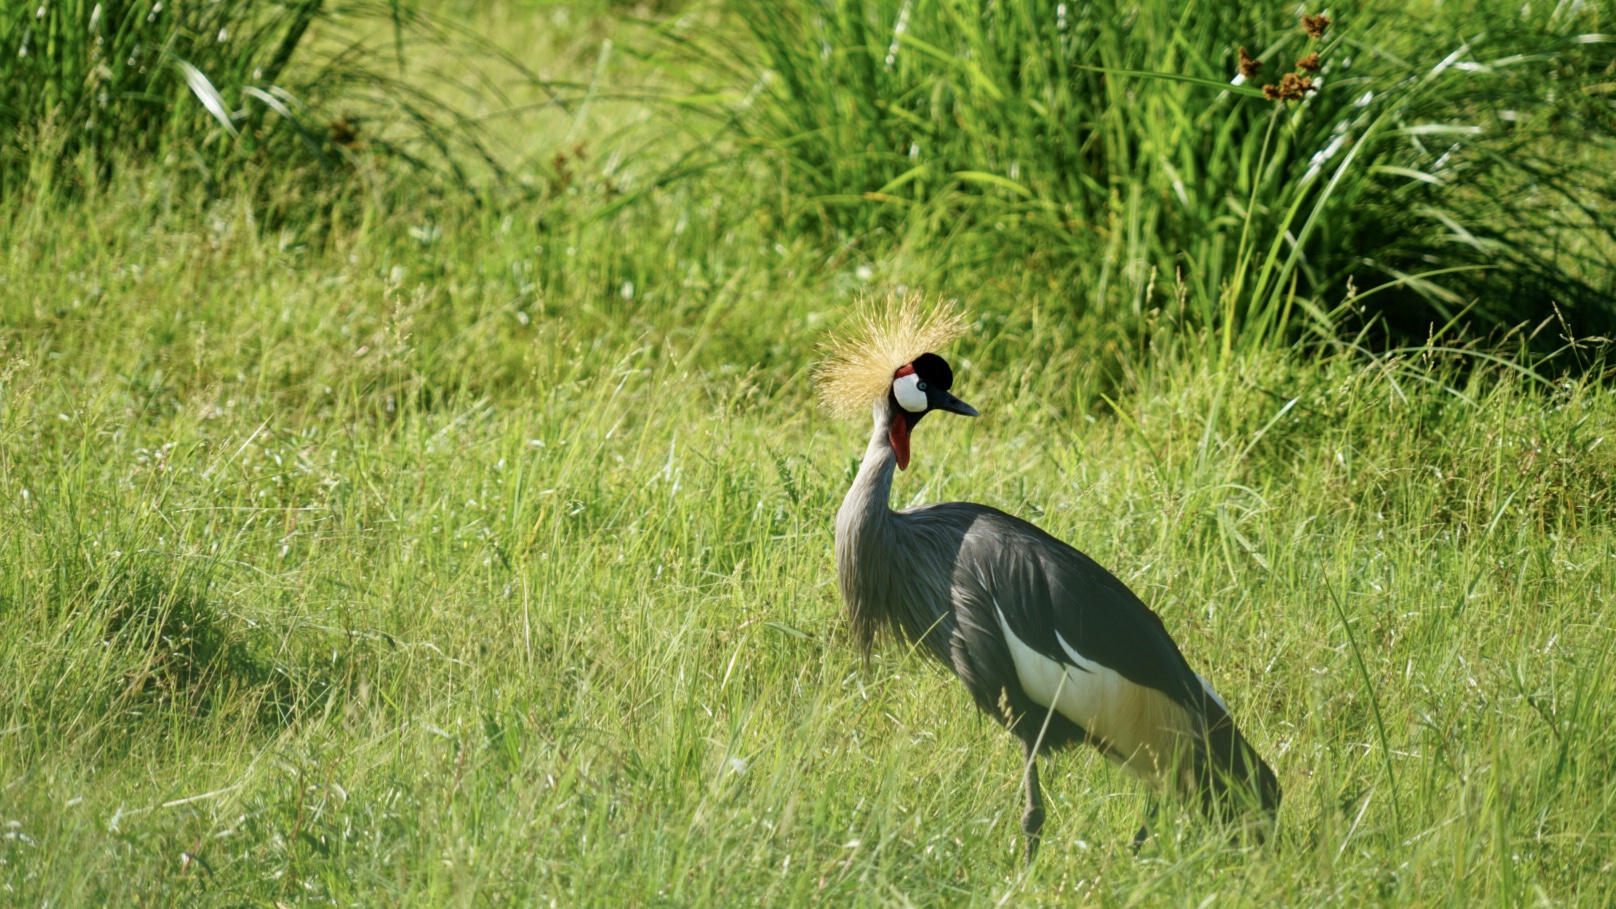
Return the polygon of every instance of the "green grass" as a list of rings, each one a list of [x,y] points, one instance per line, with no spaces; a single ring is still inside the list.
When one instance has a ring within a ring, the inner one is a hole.
[[[510,55],[497,53],[494,43],[459,27],[463,9],[424,10],[412,0],[156,2],[152,0],[2,0],[0,18],[0,192],[63,196],[92,190],[129,162],[157,160],[221,196],[242,192],[245,184],[264,189],[255,201],[275,217],[307,222],[325,215],[332,194],[367,186],[373,190],[406,176],[464,193],[493,182],[516,194],[479,124],[490,109],[507,115],[513,106],[503,89],[540,81]],[[433,60],[448,64],[438,71],[427,68]],[[406,54],[414,73],[405,79]]]
[[[1335,22],[1319,42],[1304,35],[1297,4],[938,0],[740,2],[749,35],[731,47],[706,35],[670,30],[677,43],[720,65],[722,86],[746,86],[730,104],[744,142],[779,178],[770,208],[781,222],[877,246],[895,237],[966,264],[1009,257],[1061,276],[1076,308],[1131,324],[1149,307],[1139,298],[1151,275],[1181,276],[1201,325],[1234,322],[1261,336],[1287,332],[1333,308],[1345,281],[1386,290],[1365,304],[1397,335],[1419,338],[1463,312],[1474,322],[1506,327],[1552,315],[1552,302],[1593,333],[1616,326],[1608,301],[1616,237],[1600,213],[1616,198],[1609,165],[1616,148],[1616,120],[1604,99],[1612,60],[1603,7],[1465,0],[1428,6],[1372,0],[1328,7]],[[1316,50],[1322,62],[1317,93],[1289,105],[1264,100],[1258,84],[1279,82],[1298,59]],[[1230,85],[1243,46],[1264,63],[1256,78],[1239,87]]]
[[[262,200],[287,191],[273,171],[203,188],[164,160],[133,164],[75,194],[34,183],[0,202],[0,901],[18,906],[621,905],[1609,905],[1616,897],[1616,628],[1607,617],[1616,571],[1616,408],[1600,347],[1579,345],[1544,366],[1536,351],[1563,326],[1531,326],[1487,348],[1446,333],[1419,347],[1371,353],[1341,334],[1291,346],[1249,344],[1199,319],[1189,277],[1116,276],[1141,303],[1129,331],[1078,305],[1057,273],[907,246],[836,245],[782,229],[763,204],[779,186],[760,163],[662,182],[678,156],[637,158],[667,114],[597,92],[597,102],[490,127],[538,194],[451,198],[399,181],[383,197],[335,191],[318,222],[265,223]],[[1145,807],[1142,788],[1085,750],[1057,757],[1044,776],[1050,817],[1037,864],[1021,865],[1019,753],[946,672],[891,644],[863,666],[850,645],[833,579],[832,521],[867,431],[816,412],[807,380],[817,343],[861,294],[905,282],[960,299],[975,321],[954,352],[958,392],[984,414],[920,429],[895,504],[970,498],[1033,520],[1109,565],[1152,605],[1279,774],[1286,796],[1274,840],[1251,851],[1172,809],[1137,858],[1126,847]],[[617,23],[456,5],[561,83],[638,65],[601,51]],[[553,182],[559,149],[573,178]]]
[[[1017,752],[944,673],[890,646],[866,669],[848,646],[831,575],[831,521],[863,431],[815,414],[804,375],[826,318],[850,298],[743,224],[675,231],[654,217],[581,231],[547,268],[531,228],[469,216],[426,247],[397,220],[344,231],[329,249],[284,248],[222,211],[212,232],[150,212],[134,186],[65,222],[8,224],[0,512],[5,528],[0,759],[7,902],[35,904],[634,904],[793,903],[981,905],[1089,901],[1416,904],[1608,903],[1613,842],[1610,477],[1616,400],[1589,381],[1542,385],[1507,367],[1420,351],[1372,358],[1342,349],[1214,357],[1216,345],[1162,318],[1147,356],[1112,352],[1113,377],[1053,303],[985,283],[972,304],[983,319],[961,348],[960,390],[985,418],[927,424],[898,493],[901,502],[970,498],[1026,515],[1102,559],[1150,600],[1277,768],[1288,795],[1275,843],[1250,854],[1176,815],[1136,860],[1123,848],[1144,804],[1139,788],[1082,751],[1054,762],[1049,842],[1028,876],[1017,863]],[[625,260],[641,269],[631,302],[620,293]],[[603,241],[618,228],[639,238],[625,251]]]
[[[0,175],[11,185],[22,176],[38,178],[37,166],[87,159],[92,168],[104,170],[120,152],[184,154],[205,170],[233,152],[274,153],[300,135],[317,156],[326,139],[323,130],[304,122],[302,93],[333,74],[327,65],[290,68],[324,5],[320,0],[267,3],[162,4],[149,1],[88,3],[71,0],[36,4],[10,0],[0,6],[0,125],[12,137],[0,151]],[[291,77],[292,94],[281,88],[283,75]]]

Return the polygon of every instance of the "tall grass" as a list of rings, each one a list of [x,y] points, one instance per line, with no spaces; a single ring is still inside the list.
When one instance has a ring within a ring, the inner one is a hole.
[[[971,298],[973,332],[952,351],[959,389],[985,416],[923,427],[896,503],[971,499],[1028,517],[1107,563],[1151,604],[1277,770],[1287,793],[1277,836],[1263,852],[1245,852],[1190,818],[1169,814],[1137,858],[1125,846],[1144,806],[1143,789],[1085,750],[1056,759],[1045,774],[1050,816],[1038,864],[1021,864],[1018,752],[945,671],[892,647],[865,667],[847,641],[831,558],[833,517],[867,430],[817,415],[806,380],[815,345],[850,294],[814,266],[822,256],[691,183],[567,232],[468,207],[426,243],[413,212],[375,213],[322,246],[251,230],[248,204],[216,207],[223,229],[121,177],[95,205],[0,222],[0,631],[0,902],[28,905],[941,905],[1514,905],[1609,905],[1616,794],[1610,603],[1616,399],[1590,377],[1548,385],[1502,362],[1466,367],[1436,346],[1384,356],[1340,346],[1219,352],[1214,334],[1163,318],[1146,354],[1102,350],[1057,293],[984,281]]]
[[[1073,307],[1071,240],[1039,260],[1003,238],[1070,234],[1013,190],[960,177],[909,208],[959,215],[959,229],[818,205],[844,246],[757,213],[799,211],[773,168],[761,182],[722,169],[664,181],[602,140],[600,106],[552,107],[525,150],[540,165],[566,148],[540,201],[529,195],[342,197],[314,243],[304,222],[266,225],[258,195],[219,195],[178,177],[172,159],[135,160],[83,194],[32,181],[0,202],[0,904],[539,906],[1610,905],[1616,894],[1616,683],[1612,679],[1616,405],[1599,348],[1580,346],[1581,374],[1553,380],[1523,331],[1507,351],[1434,340],[1377,353],[1351,333],[1295,344],[1231,344],[1194,274],[1112,267],[1109,293],[1142,311],[1127,345],[1110,328],[1129,308]],[[1058,757],[1044,776],[1050,817],[1038,863],[1021,863],[1018,752],[945,671],[893,646],[865,665],[849,645],[833,577],[832,521],[869,427],[831,423],[815,410],[807,381],[817,342],[861,290],[904,272],[869,254],[891,255],[975,316],[955,350],[958,389],[984,417],[923,427],[895,504],[971,499],[1027,517],[1096,556],[1149,602],[1279,773],[1287,795],[1274,840],[1253,852],[1170,810],[1138,856],[1126,848],[1146,798],[1090,750]],[[584,20],[554,82],[591,90],[611,73],[600,23]],[[1214,289],[1307,279],[1252,238]],[[500,5],[507,46],[549,49],[559,9],[524,26]],[[1249,117],[1279,148],[1308,107]],[[610,116],[667,133],[652,107]],[[785,150],[758,142],[770,165],[790,164]],[[442,56],[416,72],[453,73]]]
[[[261,3],[174,3],[70,0],[37,3],[14,0],[0,8],[0,83],[0,128],[11,134],[28,130],[30,141],[52,146],[39,151],[57,158],[70,158],[86,148],[106,156],[119,152],[154,152],[166,143],[177,143],[195,153],[203,152],[204,137],[222,132],[255,143],[264,111],[280,113],[299,129],[287,106],[299,102],[279,87],[289,65],[306,46],[307,33],[324,5],[323,0]],[[291,85],[300,89],[312,83],[313,71],[304,70]]]
[[[405,168],[469,191],[505,176],[503,163],[489,150],[476,108],[511,106],[498,84],[529,76],[512,57],[495,52],[491,44],[402,0],[338,3],[316,0],[190,2],[45,0],[39,3],[8,0],[0,5],[0,127],[8,139],[0,148],[0,182],[14,189],[35,188],[60,178],[74,183],[103,180],[120,164],[165,158],[214,187],[237,175],[241,182],[339,187],[357,171],[376,183]],[[440,79],[405,78],[406,57],[453,57],[455,71]]]
[[[1374,1],[1330,8],[1336,22],[1320,44],[1304,36],[1294,4],[936,0],[799,0],[742,7],[750,36],[726,53],[711,52],[736,84],[751,86],[736,119],[746,144],[778,180],[774,209],[784,222],[820,226],[862,244],[941,246],[959,260],[1013,260],[1048,273],[1082,307],[1116,320],[1132,320],[1155,305],[1144,291],[1180,275],[1204,324],[1235,322],[1263,333],[1310,308],[1316,321],[1355,289],[1382,291],[1353,304],[1379,312],[1400,333],[1421,333],[1463,314],[1485,325],[1542,319],[1556,303],[1588,332],[1612,325],[1610,266],[1616,263],[1615,119],[1601,88],[1613,58],[1596,5],[1529,4],[1518,9],[1480,0],[1420,7]],[[1318,90],[1301,103],[1268,102],[1255,90],[1316,49],[1322,60]],[[1248,47],[1265,66],[1248,86],[1231,86],[1238,48]]]

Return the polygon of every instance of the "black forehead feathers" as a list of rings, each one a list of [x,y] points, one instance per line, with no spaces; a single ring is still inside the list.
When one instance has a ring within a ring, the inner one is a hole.
[[[928,352],[915,359],[912,364],[917,375],[929,386],[945,392],[950,389],[953,381],[953,372],[948,363],[941,357],[933,353]]]

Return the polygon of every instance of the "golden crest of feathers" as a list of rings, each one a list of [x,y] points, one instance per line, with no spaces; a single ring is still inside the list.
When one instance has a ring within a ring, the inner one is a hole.
[[[936,352],[965,333],[965,323],[958,309],[943,301],[928,306],[917,292],[903,295],[891,294],[881,301],[866,300],[848,332],[831,338],[823,346],[823,357],[814,372],[814,381],[823,406],[835,416],[848,418],[867,417],[873,402],[887,395],[896,370],[925,353]]]

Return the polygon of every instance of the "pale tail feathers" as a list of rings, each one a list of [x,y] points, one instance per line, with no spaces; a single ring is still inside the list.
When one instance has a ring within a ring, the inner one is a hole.
[[[1208,704],[1208,732],[1205,751],[1196,767],[1203,809],[1210,817],[1227,820],[1257,812],[1272,820],[1280,805],[1281,791],[1275,774],[1243,736],[1219,700],[1214,696]]]
[[[1024,692],[1036,703],[1056,711],[1085,730],[1107,756],[1145,780],[1198,800],[1208,816],[1229,821],[1255,810],[1271,817],[1278,808],[1281,793],[1275,775],[1239,732],[1220,697],[1200,678],[1206,696],[1204,719],[1199,720],[1163,692],[1129,682],[1118,673],[1083,657],[1057,634],[1057,642],[1071,662],[1058,661],[1041,654],[1015,635],[1002,613],[994,607]]]

